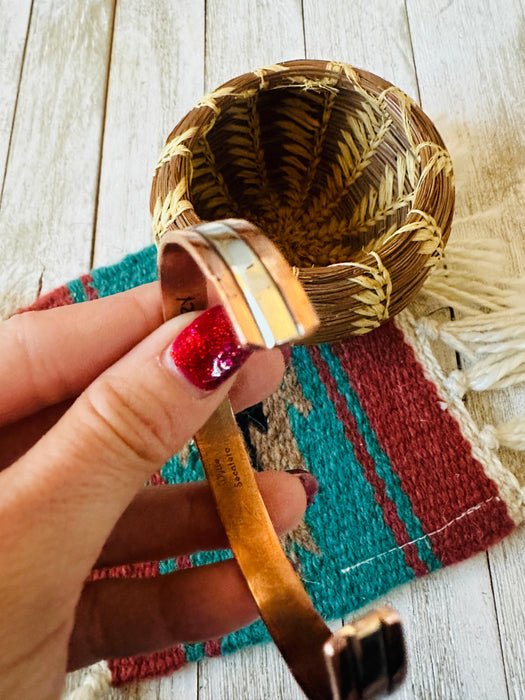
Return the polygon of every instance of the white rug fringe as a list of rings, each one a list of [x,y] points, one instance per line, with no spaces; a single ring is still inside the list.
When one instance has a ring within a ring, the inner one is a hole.
[[[480,239],[473,241],[451,242],[446,246],[444,258],[425,284],[423,291],[437,299],[446,306],[453,308],[455,312],[465,316],[476,315],[483,311],[502,311],[506,309],[516,310],[524,306],[525,276],[505,278],[502,272],[508,267],[508,257],[500,242],[492,239]]]
[[[480,436],[483,442],[491,449],[497,449],[504,447],[519,451],[525,451],[525,414],[515,417],[507,422],[496,426],[490,425],[485,425],[481,431]]]
[[[424,292],[433,299],[452,309],[459,319],[439,321],[427,316],[417,319],[417,336],[440,341],[461,354],[467,366],[450,372],[442,381],[447,393],[456,400],[462,399],[467,392],[509,388],[525,382],[525,277],[506,278],[501,274],[509,262],[500,243],[492,240],[480,240],[473,242],[465,242],[448,245],[443,262],[424,287]],[[480,436],[486,445],[496,449],[501,446],[517,450],[525,450],[525,416],[519,416],[497,426],[485,425]]]
[[[436,340],[440,339],[453,349],[474,361],[485,355],[501,356],[506,353],[525,350],[525,309],[514,308],[501,311],[495,311],[488,314],[473,316],[458,320],[441,322],[436,321],[430,317],[420,318],[420,324],[430,339]]]
[[[111,688],[112,678],[107,662],[102,661],[88,668],[88,674],[81,683],[81,685],[63,697],[62,700],[101,700],[107,697]]]

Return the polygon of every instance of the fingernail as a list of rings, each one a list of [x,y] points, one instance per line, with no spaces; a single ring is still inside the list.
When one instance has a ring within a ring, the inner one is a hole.
[[[286,472],[299,478],[306,493],[307,501],[307,507],[311,505],[314,500],[319,488],[319,484],[315,476],[306,470],[298,469],[293,469]]]
[[[198,317],[179,334],[170,347],[168,354],[170,359],[178,369],[193,385],[202,390],[209,391],[216,389],[236,371],[240,368],[250,355],[252,351],[241,346],[230,320],[222,307],[218,305],[207,310]]]

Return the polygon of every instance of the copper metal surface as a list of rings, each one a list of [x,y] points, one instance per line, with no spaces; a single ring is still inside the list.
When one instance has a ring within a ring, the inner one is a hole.
[[[313,700],[352,700],[373,695],[392,686],[390,671],[395,665],[383,661],[396,655],[389,647],[387,616],[372,615],[333,635],[314,608],[301,582],[284,554],[257,486],[247,451],[229,402],[225,400],[194,438],[234,555],[251,591],[267,628],[305,694]],[[159,253],[159,267],[165,319],[221,302],[230,317],[242,344],[265,348],[303,339],[316,330],[318,320],[300,284],[280,253],[257,229],[246,221],[229,219],[165,233]],[[382,654],[379,663],[364,663],[362,658],[367,643]]]
[[[373,611],[336,631],[323,647],[330,678],[333,700],[358,700],[362,698],[370,698],[390,693],[402,683],[406,674],[406,654],[400,616],[394,611],[386,606]]]

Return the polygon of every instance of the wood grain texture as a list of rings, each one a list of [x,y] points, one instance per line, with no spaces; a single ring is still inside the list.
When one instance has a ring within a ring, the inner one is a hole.
[[[214,660],[207,660],[199,663],[199,700],[217,700],[217,698],[250,698],[254,700],[264,700],[268,698],[285,698],[289,700],[304,700],[304,695],[291,676],[285,663],[273,645],[267,644],[257,647],[249,647],[233,655],[224,657],[219,664]]]
[[[239,2],[235,0],[208,0],[206,4],[206,62],[205,83],[206,91],[210,91],[232,77],[280,61],[305,57],[301,0],[261,0],[255,3]]]
[[[269,643],[259,646],[246,648],[230,656],[224,656],[220,663],[212,659],[199,663],[199,700],[215,700],[219,698],[249,698],[253,700],[262,700],[278,698],[289,700],[302,700],[305,696],[293,679],[284,661],[273,644]],[[341,621],[333,621],[328,626],[334,631],[341,626]]]
[[[406,681],[395,696],[397,700],[412,700],[416,698],[462,699],[479,698],[506,698],[504,672],[498,640],[498,629],[489,577],[485,575],[486,567],[486,554],[481,554],[459,565],[442,570],[402,588],[392,591],[387,597],[388,602],[400,613],[405,623],[409,653],[409,668]]]
[[[97,266],[114,262],[127,253],[137,250],[152,242],[149,206],[151,182],[158,155],[169,133],[203,93],[204,49],[204,0],[188,0],[174,4],[173,0],[163,0],[153,3],[142,0],[135,2],[122,2],[117,5],[111,60],[98,205],[96,234],[93,264]]]
[[[3,301],[5,305],[17,306],[32,302],[40,286],[45,290],[61,284],[65,277],[74,277],[89,267],[108,56],[113,10],[113,0],[89,0],[83,3],[56,3],[49,0],[35,0],[27,42],[24,70],[19,90],[17,109],[4,188],[0,227],[0,253],[4,265],[12,273]]]
[[[419,97],[404,0],[356,0],[350,3],[345,0],[333,0],[329,3],[316,0],[304,0],[304,13],[306,48],[308,58],[322,58],[346,62],[374,73],[390,81],[415,99]]]
[[[500,241],[508,259],[507,269],[500,271],[501,278],[525,270],[524,214],[525,195],[523,191],[525,146],[523,135],[523,86],[525,82],[524,7],[516,0],[483,2],[483,12],[472,12],[472,4],[465,0],[427,2],[424,14],[417,0],[408,0],[408,9],[423,107],[437,123],[456,163],[457,185],[456,219],[466,218],[465,224],[456,226],[455,233],[460,239],[471,236],[495,238]],[[522,645],[518,641],[525,625],[525,596],[522,583],[525,576],[525,534],[523,528],[488,553],[506,680],[495,696],[517,699],[525,696],[525,668]],[[504,421],[518,414],[525,414],[525,392],[521,386],[511,390],[468,395],[468,406],[480,425]],[[504,463],[524,481],[525,464],[524,455],[509,451],[500,451]],[[486,659],[482,673],[482,679],[489,679],[500,672],[500,657],[495,648],[493,658]],[[461,614],[451,623],[458,632],[467,624],[472,624],[467,615]],[[496,697],[475,691],[475,686],[467,685],[463,697]],[[475,226],[469,225],[468,215],[482,212],[486,215]],[[486,640],[480,636],[476,654],[482,650]]]
[[[2,98],[0,102],[0,171],[2,175],[0,183],[2,183],[6,165],[21,73],[31,8],[31,0],[24,0],[19,3],[13,3],[9,0],[0,0],[0,94]]]

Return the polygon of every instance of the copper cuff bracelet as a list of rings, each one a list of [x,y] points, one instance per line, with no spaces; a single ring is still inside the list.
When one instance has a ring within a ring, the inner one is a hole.
[[[282,549],[257,486],[248,454],[229,402],[225,400],[194,438],[232,551],[246,580],[268,630],[295,678],[308,698],[319,700],[356,700],[391,691],[402,681],[405,671],[405,651],[400,619],[392,609],[382,608],[333,633],[314,608],[302,584]],[[318,327],[317,316],[293,271],[278,250],[256,227],[244,220],[229,219],[166,232],[159,250],[159,271],[165,320],[188,311],[203,310],[216,303],[222,304],[242,344],[257,348],[268,348],[304,339]]]

